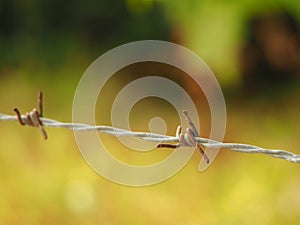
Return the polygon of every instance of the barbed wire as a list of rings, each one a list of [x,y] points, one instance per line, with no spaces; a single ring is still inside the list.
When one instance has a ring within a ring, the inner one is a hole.
[[[199,136],[194,124],[193,123],[190,118],[187,111],[182,111],[189,125],[184,134],[181,133],[181,126],[177,127],[176,136],[171,136],[146,132],[136,132],[110,126],[96,126],[79,123],[66,123],[42,117],[42,93],[40,92],[38,97],[39,107],[39,112],[36,108],[22,116],[17,108],[14,109],[16,115],[0,114],[0,121],[18,121],[22,125],[28,125],[38,127],[42,132],[44,138],[47,139],[47,135],[44,127],[66,128],[75,131],[85,132],[94,131],[115,136],[129,136],[138,138],[146,141],[159,142],[157,146],[159,148],[177,148],[182,146],[186,146],[198,148],[200,152],[205,158],[208,164],[209,160],[204,151],[205,147],[207,152],[210,149],[227,149],[238,152],[245,153],[259,153],[268,155],[277,158],[286,160],[291,162],[300,163],[300,155],[295,154],[284,150],[271,149],[267,149],[252,145],[237,143],[223,143],[218,141],[205,138]],[[176,143],[176,145],[168,144],[169,143]]]

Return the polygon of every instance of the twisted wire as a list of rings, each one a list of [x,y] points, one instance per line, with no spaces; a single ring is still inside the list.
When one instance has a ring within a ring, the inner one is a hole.
[[[45,118],[41,117],[39,118],[42,123],[44,127],[49,127],[66,128],[75,131],[95,131],[106,134],[116,136],[130,136],[138,138],[143,140],[155,142],[166,143],[180,143],[180,138],[178,137],[171,136],[153,133],[143,132],[136,132],[118,128],[109,126],[94,126],[86,124],[76,123],[67,123]],[[291,162],[300,163],[300,155],[295,154],[284,150],[268,149],[263,148],[256,146],[247,144],[233,143],[224,143],[209,139],[200,137],[194,137],[195,140],[201,145],[205,147],[209,150],[211,148],[224,148],[229,149],[233,151],[244,153],[259,153],[268,155],[277,158],[286,160]],[[19,117],[5,114],[0,114],[0,121],[18,121],[18,118]],[[24,123],[28,123],[28,117],[25,115],[20,115]]]

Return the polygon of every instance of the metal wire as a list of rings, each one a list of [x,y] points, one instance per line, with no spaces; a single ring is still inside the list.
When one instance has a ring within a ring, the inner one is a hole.
[[[85,124],[75,123],[66,123],[50,119],[39,117],[39,119],[44,127],[49,127],[66,128],[75,131],[95,131],[106,134],[116,136],[129,136],[136,137],[143,140],[155,142],[166,143],[180,143],[180,138],[178,137],[164,135],[152,133],[142,132],[135,132],[109,126],[94,126]],[[201,145],[207,148],[207,152],[211,148],[224,148],[229,149],[233,151],[244,153],[259,153],[268,155],[277,158],[283,159],[291,162],[300,163],[300,155],[295,154],[287,151],[282,150],[266,149],[256,146],[252,145],[235,143],[223,143],[213,140],[205,138],[197,137],[193,138]],[[0,114],[0,121],[10,121],[8,120],[18,121],[18,118],[19,117],[5,114]],[[28,123],[28,115],[21,115],[21,118],[24,123]]]

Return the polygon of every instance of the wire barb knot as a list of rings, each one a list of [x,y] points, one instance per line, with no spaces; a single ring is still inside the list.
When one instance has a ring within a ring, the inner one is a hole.
[[[201,154],[204,158],[207,164],[209,164],[209,159],[207,155],[205,154],[204,149],[205,147],[195,139],[198,138],[199,138],[199,134],[196,128],[196,127],[188,114],[189,113],[185,110],[183,110],[183,114],[185,118],[189,125],[190,126],[186,129],[186,133],[182,134],[181,131],[182,131],[182,127],[179,125],[177,128],[176,132],[176,136],[179,140],[178,144],[175,145],[162,143],[158,145],[157,144],[157,148],[170,148],[189,147],[193,147],[198,149]]]
[[[22,126],[25,125],[36,127],[37,127],[40,129],[45,140],[49,137],[48,136],[43,126],[43,124],[40,118],[41,116],[42,118],[43,102],[43,94],[40,90],[38,94],[38,103],[39,111],[35,108],[31,111],[26,113],[23,117],[17,107],[12,110],[16,113],[17,118],[19,122]]]

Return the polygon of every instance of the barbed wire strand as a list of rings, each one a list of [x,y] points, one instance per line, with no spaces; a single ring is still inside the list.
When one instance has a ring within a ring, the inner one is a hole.
[[[186,133],[181,135],[181,126],[178,126],[176,136],[171,136],[146,132],[136,132],[110,126],[96,126],[80,123],[66,123],[42,117],[42,92],[39,92],[38,99],[38,103],[39,111],[35,108],[30,112],[22,116],[17,108],[14,109],[16,116],[0,113],[0,121],[18,121],[22,125],[28,125],[38,127],[42,133],[45,140],[48,137],[44,128],[45,127],[67,128],[73,131],[78,131],[83,132],[94,131],[115,136],[129,136],[138,138],[147,141],[163,143],[177,143],[176,145],[168,144],[159,144],[157,147],[177,148],[183,146],[188,146],[198,148],[203,156],[207,159],[207,164],[209,161],[203,150],[204,146],[208,152],[211,149],[227,149],[238,152],[245,153],[259,153],[268,155],[277,158],[286,160],[291,162],[300,163],[300,155],[295,154],[284,150],[267,149],[252,145],[237,143],[224,143],[217,141],[197,136],[199,135],[193,123],[189,117],[187,111],[184,110],[183,113],[190,127],[186,129]]]
[[[67,128],[74,131],[95,131],[106,134],[116,136],[130,136],[139,138],[146,141],[169,143],[179,143],[179,138],[177,137],[153,133],[143,132],[136,132],[109,126],[94,126],[85,124],[77,123],[66,123],[46,118],[40,118],[41,121],[44,127]],[[195,137],[196,141],[207,148],[224,148],[229,149],[233,151],[245,153],[260,153],[268,155],[274,157],[286,160],[291,162],[300,163],[300,155],[299,155],[283,150],[266,149],[256,146],[247,144],[233,143],[224,143],[209,139],[199,137]],[[15,116],[4,114],[0,114],[0,121],[16,121],[19,119]],[[27,121],[26,115],[21,115],[22,121]]]

